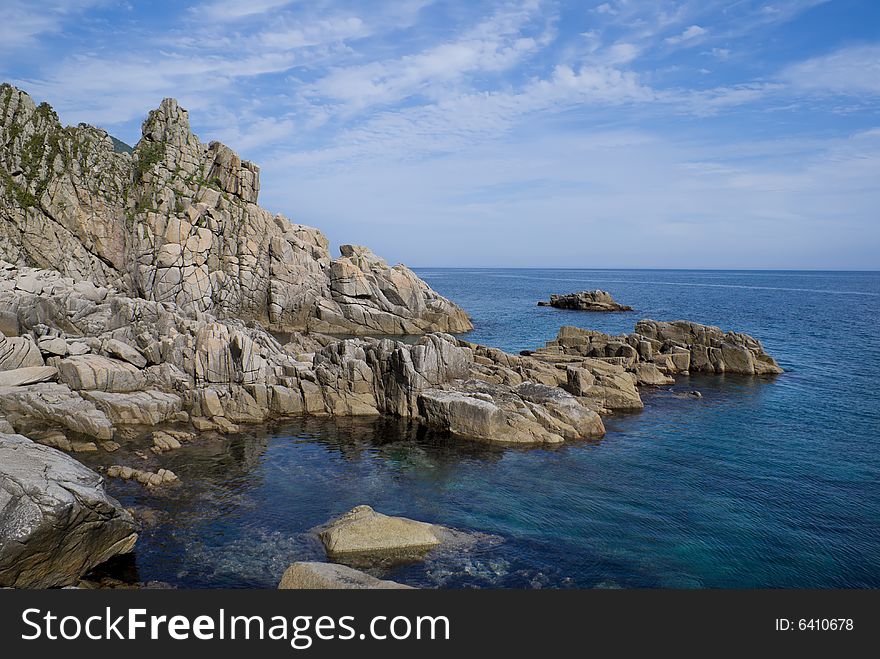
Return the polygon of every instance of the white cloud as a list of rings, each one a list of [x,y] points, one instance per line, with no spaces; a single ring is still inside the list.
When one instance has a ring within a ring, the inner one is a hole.
[[[339,133],[332,143],[311,151],[296,150],[279,157],[276,162],[282,166],[306,164],[328,170],[347,167],[356,162],[379,159],[394,160],[413,160],[456,151],[475,145],[489,142],[509,133],[531,117],[543,116],[544,120],[558,112],[581,108],[604,108],[649,101],[655,98],[655,92],[642,84],[636,74],[605,66],[582,66],[576,69],[566,65],[557,65],[550,76],[532,80],[518,91],[471,92],[445,96],[432,103],[383,111]]]
[[[210,2],[193,6],[190,10],[199,20],[217,22],[232,22],[281,9],[291,4],[295,0],[215,0]]]
[[[87,9],[106,3],[108,0],[49,0],[38,4],[32,0],[5,0],[2,9],[2,21],[0,21],[0,51],[9,50],[35,45],[37,37],[61,32],[65,24]]]
[[[67,121],[75,123],[81,121],[102,124],[113,124],[142,116],[165,96],[175,96],[195,107],[209,106],[213,99],[209,96],[228,86],[237,79],[285,71],[296,61],[292,54],[274,53],[228,58],[213,57],[189,57],[161,52],[154,57],[129,56],[113,60],[93,57],[82,57],[63,61],[56,66],[52,75],[43,79],[13,81],[34,95],[51,102]]]
[[[788,67],[782,74],[781,78],[800,90],[844,94],[880,94],[880,45],[864,45],[845,48],[824,56],[816,57]]]
[[[353,16],[333,17],[308,23],[289,21],[282,17],[279,24],[258,33],[250,40],[254,47],[273,50],[292,50],[348,40],[363,37],[371,34],[368,25],[359,17]]]
[[[691,25],[684,30],[681,34],[666,38],[665,41],[667,44],[674,45],[684,42],[691,42],[698,38],[707,34],[708,30],[698,25]]]
[[[617,65],[629,63],[638,58],[642,51],[640,47],[631,43],[621,42],[617,42],[605,49],[600,54],[600,58],[603,63],[609,65]]]
[[[344,103],[351,108],[359,110],[374,105],[382,105],[402,100],[416,94],[436,94],[439,90],[462,81],[466,76],[477,73],[497,73],[508,69],[542,46],[542,37],[527,36],[522,30],[536,19],[540,5],[534,2],[526,2],[512,7],[507,7],[462,35],[459,39],[436,45],[414,54],[407,54],[394,59],[374,61],[367,64],[336,68],[313,84],[307,93],[311,97]]]

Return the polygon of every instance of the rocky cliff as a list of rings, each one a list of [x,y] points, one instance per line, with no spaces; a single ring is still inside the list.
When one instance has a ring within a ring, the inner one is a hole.
[[[25,93],[7,84],[0,85],[0,257],[15,264],[54,270],[73,279],[113,286],[128,295],[223,317],[255,320],[273,330],[362,335],[468,331],[472,326],[464,311],[435,292],[403,264],[392,267],[365,247],[344,244],[339,258],[331,259],[326,237],[316,228],[291,223],[284,215],[274,215],[258,205],[260,167],[242,159],[220,142],[202,143],[190,130],[187,111],[168,98],[143,121],[142,137],[132,154],[115,151],[112,138],[105,132],[84,124],[64,128],[49,105],[38,105]]]

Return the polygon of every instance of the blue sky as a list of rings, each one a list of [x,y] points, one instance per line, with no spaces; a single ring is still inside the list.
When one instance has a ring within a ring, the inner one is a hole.
[[[636,0],[465,2],[418,0],[351,2],[320,0],[211,0],[204,2],[118,2],[111,0],[1,0],[0,77],[53,104],[65,123],[92,122],[134,145],[145,113],[169,95],[189,109],[193,127],[203,140],[218,139],[262,166],[261,204],[296,221],[321,227],[333,242],[365,243],[390,260],[421,266],[651,267],[880,269],[880,3],[873,0],[641,1]]]

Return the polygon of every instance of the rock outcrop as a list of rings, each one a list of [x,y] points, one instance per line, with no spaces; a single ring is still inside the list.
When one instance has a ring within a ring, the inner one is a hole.
[[[321,589],[325,590],[346,589],[411,589],[412,587],[392,581],[382,580],[359,570],[343,565],[318,562],[295,562],[284,573],[278,587],[280,589]]]
[[[602,312],[627,311],[633,311],[632,307],[617,303],[608,291],[594,290],[562,295],[552,294],[549,301],[539,301],[537,306],[549,306],[561,309]]]
[[[570,362],[590,358],[621,367],[633,373],[638,384],[665,384],[664,376],[685,373],[727,373],[758,376],[774,375],[784,372],[775,360],[765,352],[760,341],[748,335],[686,321],[662,322],[641,319],[636,325],[634,332],[626,335],[614,336],[595,331],[566,326],[561,328],[556,339],[547,343],[546,347],[528,353],[532,358],[557,362]]]
[[[118,554],[130,551],[137,540],[136,526],[130,514],[105,493],[100,476],[61,452],[35,443],[22,435],[0,434],[0,586],[35,588],[61,587],[75,584],[90,569]]]
[[[225,318],[252,319],[278,331],[304,330],[349,334],[420,334],[432,331],[463,332],[473,328],[464,311],[432,290],[404,265],[390,266],[366,247],[343,245],[340,259],[331,259],[328,241],[318,229],[296,224],[257,205],[260,169],[217,142],[204,144],[190,131],[188,112],[168,98],[144,120],[141,139],[132,154],[116,152],[108,133],[84,124],[64,128],[48,104],[36,105],[27,94],[5,83],[0,89],[0,256],[14,263],[52,270],[78,281],[82,295],[99,304],[111,286],[128,295]],[[0,344],[0,364],[12,360],[6,368],[39,365],[35,346],[13,344],[7,350]],[[16,282],[22,289],[37,295],[53,283],[34,275]],[[104,349],[115,358],[140,360],[135,351],[120,355],[111,346]]]
[[[783,372],[775,360],[765,352],[760,341],[746,334],[731,331],[725,332],[718,327],[702,325],[687,321],[661,322],[650,320],[642,320],[635,326],[635,333],[649,342],[652,346],[653,361],[670,372],[687,371],[702,373],[728,373],[748,375],[775,375]],[[675,357],[686,351],[689,355],[689,359]]]

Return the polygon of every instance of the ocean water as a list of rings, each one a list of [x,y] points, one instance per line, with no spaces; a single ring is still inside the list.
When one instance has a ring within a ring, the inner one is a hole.
[[[324,558],[311,528],[358,504],[367,503],[381,511],[447,525],[475,534],[471,543],[429,554],[423,561],[370,567],[372,573],[423,587],[624,588],[880,587],[880,397],[876,388],[880,356],[880,272],[791,272],[419,269],[429,285],[465,307],[475,322],[467,339],[513,351],[539,347],[565,323],[614,333],[631,331],[638,318],[687,319],[754,334],[787,371],[773,380],[728,376],[680,378],[676,385],[644,393],[645,411],[606,418],[607,436],[599,441],[570,443],[554,450],[500,448],[464,441],[395,420],[301,419],[214,443],[185,447],[161,458],[184,481],[182,487],[151,495],[135,484],[110,481],[111,492],[148,521],[127,568],[133,578],[185,587],[274,587],[290,561]],[[638,311],[610,314],[562,311],[535,305],[550,294],[602,287]],[[695,388],[704,395],[699,400],[675,395]]]

